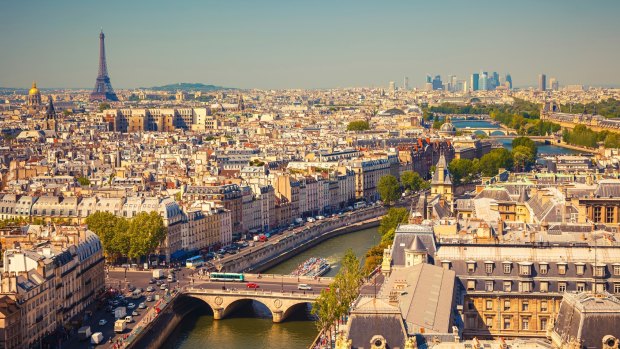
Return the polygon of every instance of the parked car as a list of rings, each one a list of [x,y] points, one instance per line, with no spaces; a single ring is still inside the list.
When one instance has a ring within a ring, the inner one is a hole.
[[[259,288],[259,285],[256,283],[251,282],[246,284],[246,287],[250,289],[255,289]]]
[[[298,284],[298,287],[296,287],[300,290],[312,290],[312,287],[310,285],[306,284]]]
[[[160,287],[161,290],[163,290],[167,289],[167,285],[168,284],[162,283]]]
[[[143,302],[139,304],[138,307],[140,309],[144,309],[146,308],[146,304]]]
[[[136,311],[133,311],[132,314],[132,316],[137,316],[140,314]]]
[[[134,303],[130,303],[126,306],[128,307],[126,308],[133,309],[135,308],[135,304]]]
[[[103,326],[107,324],[107,320],[103,319],[100,319],[98,323],[100,325],[98,326]]]
[[[146,290],[148,291],[146,292],[151,292],[155,291],[155,288],[152,286],[148,286]]]
[[[149,296],[146,298],[146,302],[152,302],[153,301],[153,297]]]

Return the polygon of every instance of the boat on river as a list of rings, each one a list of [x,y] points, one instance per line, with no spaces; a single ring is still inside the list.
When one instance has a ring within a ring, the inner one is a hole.
[[[331,266],[325,258],[315,257],[311,257],[299,265],[291,274],[295,276],[303,276],[316,277],[325,275],[331,268]]]

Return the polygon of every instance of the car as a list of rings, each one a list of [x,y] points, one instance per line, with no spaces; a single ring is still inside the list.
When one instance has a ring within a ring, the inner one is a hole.
[[[153,301],[153,297],[149,296],[146,298],[147,303],[148,302],[152,302]]]
[[[148,286],[146,290],[147,292],[151,292],[155,291],[155,288],[152,286]]]
[[[312,287],[310,285],[306,284],[298,284],[297,288],[299,289],[297,290],[312,290]]]
[[[143,302],[139,304],[138,307],[140,309],[144,309],[146,308],[146,304]]]
[[[258,289],[260,286],[258,284],[251,282],[250,282],[246,284],[246,287],[250,289]]]
[[[132,316],[137,316],[140,314],[136,311],[133,311],[132,314]]]
[[[167,289],[167,285],[168,284],[162,283],[160,287],[161,290],[163,290]]]
[[[133,309],[135,308],[135,304],[134,303],[130,303],[126,306],[128,307],[126,308]]]
[[[151,278],[148,283],[151,284],[155,284],[156,282],[156,280]]]
[[[100,319],[98,323],[100,325],[98,326],[103,326],[107,324],[107,320],[103,319]]]

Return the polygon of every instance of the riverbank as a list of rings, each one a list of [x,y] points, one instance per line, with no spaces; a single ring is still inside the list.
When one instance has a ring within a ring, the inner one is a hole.
[[[553,145],[560,147],[577,151],[582,152],[594,154],[599,154],[599,150],[597,149],[588,148],[574,145],[568,144],[562,141],[563,142],[557,143],[553,143]]]
[[[360,211],[347,217],[335,217],[331,219],[322,221],[319,225],[306,226],[307,231],[297,231],[291,234],[285,234],[274,237],[270,241],[274,246],[285,245],[280,242],[292,236],[304,236],[313,238],[306,241],[301,241],[293,246],[282,251],[276,255],[265,255],[259,250],[253,251],[269,257],[252,267],[251,272],[261,272],[269,269],[289,259],[330,239],[378,226],[380,220],[385,211],[384,207],[374,207],[373,210]],[[179,302],[177,297],[175,301],[158,315],[155,320],[149,324],[128,348],[160,348],[179,326],[183,318],[199,305],[188,306],[186,296],[183,302]],[[307,340],[306,346],[311,342],[316,332],[312,332],[312,337]],[[353,218],[358,219],[367,218],[352,223]],[[218,322],[211,319],[213,326]],[[283,326],[281,323],[273,326]],[[281,329],[276,332],[281,334]],[[311,323],[305,326],[313,326]]]

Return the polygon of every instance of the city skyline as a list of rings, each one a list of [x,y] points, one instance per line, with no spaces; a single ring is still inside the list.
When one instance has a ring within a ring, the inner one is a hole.
[[[248,2],[194,4],[187,2],[173,4],[152,2],[127,4],[120,15],[116,3],[97,4],[68,1],[61,4],[36,2],[27,4],[11,3],[6,5],[0,19],[7,35],[0,36],[0,46],[5,47],[0,62],[0,87],[27,88],[34,79],[41,88],[92,88],[97,70],[99,28],[105,30],[110,78],[118,89],[154,86],[180,82],[197,82],[237,88],[323,88],[388,86],[388,81],[401,81],[407,75],[410,87],[422,87],[427,72],[439,72],[444,77],[453,74],[464,81],[482,69],[512,73],[515,87],[536,86],[539,73],[556,78],[564,85],[577,84],[600,86],[618,85],[620,74],[612,65],[620,58],[619,39],[614,35],[620,27],[613,17],[620,4],[612,1],[598,1],[596,5],[570,1],[539,4],[531,1],[511,5],[480,1],[473,5],[450,1],[433,4],[342,2],[328,6],[321,2],[310,5],[270,1],[259,4]]]

